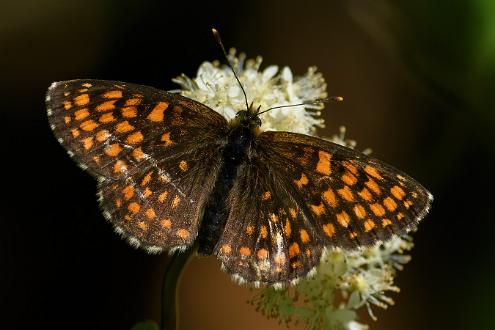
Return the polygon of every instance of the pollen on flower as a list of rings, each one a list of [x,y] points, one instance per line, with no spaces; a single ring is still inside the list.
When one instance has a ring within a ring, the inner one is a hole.
[[[261,69],[262,59],[260,55],[255,59],[247,59],[242,52],[238,57],[235,50],[231,49],[229,58],[246,92],[249,103],[253,102],[256,107],[260,106],[261,111],[277,106],[298,104],[305,102],[327,98],[326,83],[321,73],[317,72],[316,67],[310,67],[304,76],[294,76],[290,68],[273,65]],[[207,105],[228,119],[232,119],[238,111],[245,110],[246,104],[243,93],[230,68],[226,65],[220,65],[219,61],[201,63],[195,78],[189,78],[184,74],[172,80],[181,86],[181,94]],[[302,106],[297,106],[273,110],[261,115],[262,125],[262,130],[280,130],[313,135],[317,127],[323,127],[324,120],[320,117],[320,112],[323,108],[323,104],[310,104]]]

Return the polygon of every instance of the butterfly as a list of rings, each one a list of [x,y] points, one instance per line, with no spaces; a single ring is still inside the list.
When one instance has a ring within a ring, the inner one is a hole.
[[[184,250],[196,244],[199,254],[218,256],[225,270],[238,280],[274,285],[294,283],[317,266],[325,248],[357,249],[389,240],[395,235],[403,235],[416,226],[429,210],[433,197],[423,186],[406,174],[378,160],[352,149],[308,135],[277,131],[261,131],[260,109],[249,105],[229,121],[205,105],[180,95],[141,85],[114,81],[81,79],[52,83],[46,97],[48,120],[55,136],[76,162],[98,180],[98,196],[103,215],[131,245],[143,248],[150,253]]]

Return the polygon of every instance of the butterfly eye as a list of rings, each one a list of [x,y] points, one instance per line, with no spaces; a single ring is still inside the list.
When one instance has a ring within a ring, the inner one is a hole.
[[[255,124],[259,127],[261,127],[262,123],[260,118],[257,116],[253,119],[253,120]]]

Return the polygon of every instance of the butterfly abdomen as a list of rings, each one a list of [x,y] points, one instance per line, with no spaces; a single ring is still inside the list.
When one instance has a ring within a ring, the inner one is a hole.
[[[229,136],[228,142],[224,149],[222,156],[223,160],[217,180],[205,206],[204,214],[199,231],[198,239],[199,247],[198,251],[202,254],[208,255],[211,254],[223,231],[230,209],[228,202],[229,193],[236,179],[238,168],[246,159],[250,145],[253,140],[253,135],[249,129],[241,127],[231,129]]]

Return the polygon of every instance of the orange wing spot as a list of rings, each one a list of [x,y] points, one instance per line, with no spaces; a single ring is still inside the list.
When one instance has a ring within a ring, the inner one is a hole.
[[[374,222],[374,221],[370,220],[372,219],[367,219],[364,223],[364,228],[365,232],[369,232],[370,231],[376,226]]]
[[[139,222],[137,223],[139,224],[137,224],[140,229],[144,231],[147,231],[148,230],[148,226],[145,222],[141,221]]]
[[[66,110],[70,110],[72,107],[72,102],[70,101],[65,101],[63,102],[64,106],[65,111]]]
[[[127,168],[126,164],[125,162],[121,160],[117,160],[114,166],[114,173],[118,173],[126,170]]]
[[[398,186],[395,186],[390,189],[390,190],[392,194],[396,199],[401,200],[405,197],[406,194],[402,188]]]
[[[345,162],[344,165],[345,168],[353,174],[356,175],[358,175],[358,170],[353,164],[349,162]]]
[[[118,143],[114,143],[114,144],[109,145],[105,148],[104,153],[111,157],[115,157],[123,150]]]
[[[142,100],[141,98],[129,98],[131,99],[127,99],[125,103],[125,106],[135,106],[140,104]]]
[[[148,219],[152,219],[156,217],[155,211],[151,208],[148,208],[145,213],[145,214]]]
[[[297,255],[301,253],[300,250],[300,248],[297,242],[293,242],[289,247],[289,257],[292,258]]]
[[[362,218],[366,217],[367,213],[363,206],[359,204],[356,204],[354,207],[354,212],[359,219],[364,219]]]
[[[295,209],[293,208],[289,208],[289,212],[292,218],[295,219],[297,217],[297,213]]]
[[[324,232],[327,236],[332,237],[335,233],[335,228],[333,224],[329,223],[323,225],[323,230]]]
[[[71,121],[71,117],[69,116],[65,116],[64,119],[65,124],[69,124]]]
[[[131,212],[135,214],[135,213],[139,212],[140,208],[140,205],[135,202],[131,202],[128,206],[128,210]]]
[[[122,202],[121,199],[117,199],[119,198],[115,199],[115,204],[117,208],[120,208],[122,206]]]
[[[387,226],[392,225],[392,222],[388,219],[382,219],[382,222],[381,223],[383,228],[385,228]]]
[[[342,227],[347,228],[350,222],[350,218],[348,214],[344,211],[341,211],[343,212],[337,214],[336,217],[337,221]]]
[[[160,219],[160,224],[163,228],[168,229],[170,229],[172,225],[172,223],[170,219],[169,218],[165,218],[161,220]]]
[[[301,229],[300,232],[300,238],[302,243],[305,244],[309,242],[310,242],[310,237],[306,230],[305,229]]]
[[[95,129],[95,128],[99,126],[100,125],[93,120],[88,120],[81,123],[80,128],[85,131],[91,131]]]
[[[78,106],[83,106],[89,103],[89,95],[87,94],[81,94],[74,98],[74,104],[76,104]]]
[[[142,180],[140,185],[143,186],[147,185],[150,181],[152,177],[153,171],[148,172],[144,177],[143,180]]]
[[[133,196],[135,192],[135,190],[133,186],[131,185],[127,185],[122,191],[124,195],[124,199],[127,200],[131,199]]]
[[[267,238],[268,232],[267,227],[264,225],[262,225],[260,229],[260,233],[262,238],[265,239]]]
[[[97,105],[95,109],[96,109],[96,111],[102,112],[109,111],[115,109],[115,105],[113,104],[118,100],[109,100],[111,101],[106,101]]]
[[[115,98],[121,98],[123,94],[122,95],[122,91],[118,90],[112,90],[114,91],[109,91],[104,93],[102,96],[104,98],[110,99]]]
[[[353,185],[357,183],[358,181],[358,179],[353,174],[349,172],[345,172],[341,177],[342,181],[348,185]]]
[[[344,188],[337,190],[338,194],[346,200],[350,202],[353,201],[354,201],[354,196],[351,190],[348,186],[344,186]]]
[[[162,135],[161,140],[163,142],[165,142],[165,146],[167,146],[167,147],[173,144],[173,142],[171,138],[170,137],[171,132],[167,132]]]
[[[385,206],[390,212],[395,211],[396,207],[397,209],[397,203],[390,197],[388,197],[383,200],[384,207]]]
[[[169,104],[166,102],[159,102],[153,109],[150,113],[147,118],[151,121],[156,122],[160,122],[164,120],[164,112],[168,107]]]
[[[84,149],[87,151],[88,150],[93,146],[93,137],[86,137],[88,138],[82,139]]]
[[[328,188],[322,195],[323,199],[332,207],[334,208],[337,206],[338,202],[336,198],[336,196],[334,192],[331,188]]]
[[[232,250],[230,245],[228,244],[223,244],[220,249],[220,253],[223,254],[230,254]]]
[[[98,156],[93,156],[92,158],[97,165],[100,165],[100,157]]]
[[[80,135],[80,131],[77,129],[72,129],[71,132],[73,137],[75,138],[79,136]]]
[[[322,216],[321,215],[326,213],[326,211],[323,202],[322,202],[318,205],[310,205],[311,210],[318,216]]]
[[[70,92],[64,92],[63,95],[67,97],[68,96],[70,95]]]
[[[269,191],[265,191],[267,192],[264,192],[262,196],[262,200],[264,200],[265,201],[270,199],[271,197],[271,193]]]
[[[181,160],[179,164],[179,166],[180,170],[184,172],[188,170],[188,163],[186,161],[182,160]]]
[[[125,133],[133,130],[135,128],[131,125],[130,125],[128,121],[124,121],[117,124],[116,123],[115,129],[117,133]]]
[[[274,213],[270,213],[270,221],[274,222],[275,223],[279,221],[279,217],[275,214]]]
[[[254,233],[254,227],[252,225],[248,225],[246,228],[246,234],[250,236]]]
[[[364,171],[371,176],[379,180],[382,180],[383,178],[380,174],[377,169],[369,165],[367,165],[366,167],[365,165]]]
[[[179,196],[177,195],[176,195],[173,200],[172,203],[172,208],[176,208],[180,203],[181,200]]]
[[[131,134],[126,138],[126,142],[130,144],[136,144],[142,142],[144,138],[143,134],[139,131],[138,131]]]
[[[407,208],[405,209],[409,209],[413,204],[410,200],[406,200],[405,202],[404,200],[404,206]]]
[[[267,259],[268,257],[268,250],[263,248],[257,251],[257,257],[260,259]]]
[[[183,109],[182,107],[178,106],[174,106],[173,111],[176,115],[180,115],[182,113]]]
[[[375,193],[375,194],[380,195],[381,193],[380,187],[378,185],[375,181],[370,178],[369,179],[369,180],[365,182],[365,185]]]
[[[357,237],[358,235],[358,233],[356,232],[351,232],[349,235],[350,238],[353,239]]]
[[[290,237],[291,233],[291,224],[289,220],[287,219],[286,218],[284,227],[283,231],[284,229],[284,235],[285,233],[286,237]]]
[[[415,192],[413,192],[411,193],[412,197],[416,199],[418,196],[419,195]]]
[[[134,106],[129,106],[127,107],[123,107],[121,110],[122,116],[128,118],[133,118],[137,116],[137,108]]]
[[[177,229],[176,235],[181,238],[183,239],[187,239],[190,235],[190,232],[187,230],[183,229],[179,229],[178,231]]]
[[[358,193],[360,197],[364,200],[369,202],[373,200],[373,197],[369,190],[366,188],[364,188]]]
[[[277,254],[274,258],[274,262],[279,265],[285,264],[286,263],[286,259],[285,255],[281,254]],[[282,271],[281,269],[280,271]]]
[[[137,161],[139,161],[143,159],[144,158],[144,154],[141,148],[137,148],[133,150],[132,155]]]
[[[96,140],[99,142],[103,142],[109,138],[110,136],[110,134],[108,130],[101,130],[96,133]]]
[[[83,109],[78,110],[74,112],[74,116],[75,120],[79,120],[78,121],[82,120],[90,115],[90,114],[87,108],[83,108]]]
[[[328,153],[324,151],[320,150],[318,153],[319,160],[316,166],[316,171],[321,174],[326,175],[328,176],[331,172],[331,168],[330,163],[331,155]]]
[[[404,218],[404,214],[402,213],[398,213],[396,217],[397,217],[397,220],[400,220]]]
[[[309,181],[307,177],[303,172],[301,175],[301,178],[298,180],[294,180],[294,182],[298,187],[300,189],[305,185],[309,183]]]
[[[146,199],[147,198],[152,195],[152,191],[147,187],[146,187],[143,193],[143,195]]]
[[[245,257],[247,257],[251,255],[251,251],[249,247],[241,247],[239,250],[240,254]]]
[[[82,87],[88,88],[92,87],[92,84],[88,83],[85,83],[81,85],[84,86]]]
[[[385,210],[381,204],[375,203],[373,204],[371,204],[370,207],[371,211],[377,216],[379,217],[384,215],[386,211]]]
[[[104,124],[112,122],[116,120],[113,116],[113,113],[111,112],[107,113],[106,113],[100,116],[98,120],[99,122]]]
[[[158,199],[160,203],[164,203],[164,202],[166,199],[168,195],[168,192],[166,191],[164,192],[163,192],[159,195]]]
[[[294,262],[291,264],[292,269],[293,268],[294,269],[302,267],[302,263],[298,261]]]

